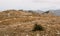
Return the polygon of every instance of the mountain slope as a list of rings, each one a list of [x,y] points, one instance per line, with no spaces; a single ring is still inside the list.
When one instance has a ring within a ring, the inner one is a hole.
[[[5,36],[3,35],[7,36],[5,35],[12,36],[17,36],[15,35],[21,36],[19,35],[24,36],[26,36],[28,34],[30,36],[36,36],[37,34],[37,33],[41,36],[59,36],[60,34],[60,16],[54,16],[50,14],[52,13],[47,14],[43,13],[45,14],[40,14],[32,12],[33,11],[28,12],[28,11],[14,10],[7,10],[9,11],[4,11],[0,12],[0,36]],[[40,25],[43,27],[44,27],[44,31],[37,31],[33,32],[32,29],[33,29],[35,24]],[[1,32],[2,32],[2,33],[1,34]]]

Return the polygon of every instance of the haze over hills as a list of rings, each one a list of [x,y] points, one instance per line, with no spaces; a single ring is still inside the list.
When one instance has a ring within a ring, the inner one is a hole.
[[[57,16],[60,16],[60,10],[47,10],[52,13],[53,13]],[[42,13],[47,12],[45,11],[38,10],[35,12]]]
[[[57,10],[48,10],[48,11],[53,13],[57,16],[60,16],[60,10],[59,9]],[[47,11],[35,10],[22,10],[25,11],[29,11],[41,14],[42,13],[46,12]],[[1,10],[0,12],[2,12]]]
[[[60,10],[52,10],[52,12],[53,12],[58,16],[60,16]]]

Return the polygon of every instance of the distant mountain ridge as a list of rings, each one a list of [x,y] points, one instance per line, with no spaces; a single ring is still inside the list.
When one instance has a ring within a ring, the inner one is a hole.
[[[49,10],[48,9],[49,13],[56,15],[54,16],[60,16],[60,10]],[[48,11],[35,11],[39,13],[44,13]]]
[[[21,12],[19,11],[26,12],[38,14],[41,14],[47,12],[47,11],[35,10],[6,10],[1,12],[7,12],[7,13],[11,11],[15,12],[13,11],[17,12]],[[48,10],[51,15],[52,13],[57,16],[60,16],[60,10]]]
[[[53,10],[54,13],[58,16],[60,16],[60,10]]]
[[[60,10],[50,10],[48,11],[54,13],[54,15],[59,16],[60,16]]]

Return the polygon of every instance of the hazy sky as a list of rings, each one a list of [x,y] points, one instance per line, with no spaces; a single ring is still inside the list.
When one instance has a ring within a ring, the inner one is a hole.
[[[0,10],[11,9],[20,9],[33,10],[48,10],[51,9],[49,10],[56,9],[60,9],[60,0],[0,0]]]

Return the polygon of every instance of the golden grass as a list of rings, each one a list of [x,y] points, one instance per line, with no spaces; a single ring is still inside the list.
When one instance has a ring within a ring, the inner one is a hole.
[[[14,11],[14,12],[13,11],[9,11],[10,14],[13,14],[9,16],[8,15],[5,16],[5,14],[8,14],[8,13],[4,13],[3,11],[2,14],[0,15],[0,20],[1,22],[0,22],[0,36],[7,36],[8,34],[9,36],[25,36],[26,34],[29,34],[30,36],[36,36],[38,32],[40,34],[40,36],[60,36],[60,17],[59,16],[54,16],[49,14],[47,17],[46,15],[38,15],[38,14],[36,14],[35,15],[31,13],[28,13],[23,11],[23,12],[22,11],[17,11],[16,12]],[[42,27],[44,27],[44,31],[36,31],[36,32],[34,32],[32,30],[34,28],[34,24],[37,23],[38,25],[41,25]],[[3,14],[4,14],[4,15]],[[18,16],[17,16],[18,15]]]

